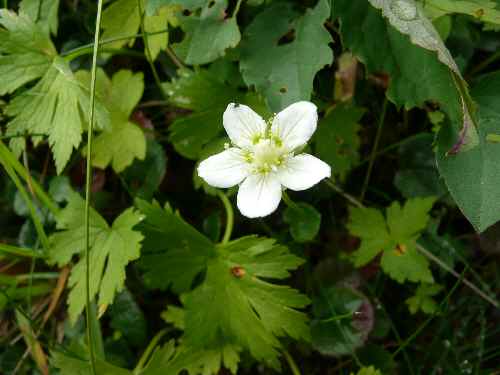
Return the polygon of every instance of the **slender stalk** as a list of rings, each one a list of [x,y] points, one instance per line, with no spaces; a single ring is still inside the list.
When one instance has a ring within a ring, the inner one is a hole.
[[[283,350],[283,354],[288,364],[293,375],[301,375],[300,371],[292,356],[291,356],[287,350]]]
[[[223,192],[219,191],[217,193],[218,196],[221,200],[224,206],[226,213],[226,218],[227,216],[225,231],[221,243],[224,244],[228,243],[230,239],[232,233],[234,221],[234,212],[231,204],[229,200]]]
[[[103,53],[110,53],[116,55],[122,55],[134,57],[144,58],[143,54],[137,51],[120,48],[102,48],[99,50]],[[78,57],[90,54],[93,54],[93,50],[90,48],[85,48],[87,49],[82,49],[72,54],[67,56],[65,59],[68,61],[74,60]],[[102,45],[102,42],[99,44]]]
[[[451,274],[455,277],[461,279],[463,283],[467,286],[478,295],[486,301],[493,305],[497,310],[500,306],[499,303],[493,298],[489,296],[482,291],[471,282],[463,277],[441,260],[429,251],[417,243],[416,247],[419,252],[423,254],[423,255],[437,264],[446,271]]]
[[[38,258],[42,258],[45,256],[42,254],[40,254],[29,248],[23,248],[10,245],[6,244],[0,243],[0,253],[5,253],[17,256],[28,257]]]
[[[145,49],[145,54],[148,62],[152,71],[155,82],[159,89],[165,99],[168,97],[162,85],[152,57],[149,42],[148,36],[145,29],[144,16],[144,12],[142,4],[142,0],[137,0],[140,19],[140,26],[144,43]]]
[[[85,50],[86,51],[93,51],[94,43],[88,43],[90,44],[83,45],[62,53],[61,54],[68,62],[81,55],[81,51]],[[138,37],[143,37],[143,33],[137,33],[139,34],[128,35],[130,36],[118,37],[110,38],[99,41],[99,47],[119,41],[134,39]],[[157,31],[155,32],[147,33],[148,36],[151,36],[166,33],[168,32],[168,28],[164,30]],[[86,54],[86,52],[82,54]]]
[[[365,207],[364,206],[364,205],[354,197],[346,192],[335,184],[331,179],[327,179],[326,181],[327,185],[333,189],[333,190],[339,194],[345,199],[355,206],[361,208]]]
[[[29,178],[29,174],[21,163],[17,159],[12,153],[8,147],[0,140],[0,157],[4,162],[9,164],[22,179],[27,182]],[[54,216],[58,214],[59,208],[57,204],[53,202],[53,201],[38,183],[34,179],[32,182],[32,187],[39,200],[45,205]]]
[[[87,134],[86,176],[85,197],[85,234],[86,286],[86,324],[87,338],[89,349],[92,373],[93,375],[97,375],[94,342],[91,324],[91,316],[90,279],[90,204],[91,194],[92,172],[91,156],[92,154],[92,141],[94,122],[96,81],[97,59],[99,48],[99,39],[101,24],[101,20],[103,0],[98,0],[97,12],[95,28],[91,74],[90,99],[89,108],[89,122]]]
[[[291,200],[291,199],[285,190],[282,193],[282,198],[286,205],[291,208],[298,208],[297,204]]]
[[[6,159],[3,150],[0,149],[0,164],[2,164],[6,172],[9,176],[16,186],[27,206],[38,236],[44,248],[45,252],[48,252],[49,248],[49,243],[48,238],[44,230],[43,225],[39,217],[35,206],[30,196],[24,187],[20,180],[18,176],[13,169],[10,164]]]
[[[466,78],[469,78],[478,73],[484,69],[489,65],[499,59],[500,59],[500,51],[497,51],[486,59],[484,60],[473,68],[466,74]]]
[[[138,374],[142,371],[151,355],[153,351],[156,347],[159,341],[163,336],[169,332],[169,330],[167,329],[162,329],[156,334],[150,342],[142,355],[133,371],[133,375]]]
[[[368,187],[377,151],[385,119],[387,109],[388,101],[387,97],[385,97],[384,101],[381,115],[379,119],[377,130],[373,147],[367,171],[360,196],[360,201],[363,201]]]

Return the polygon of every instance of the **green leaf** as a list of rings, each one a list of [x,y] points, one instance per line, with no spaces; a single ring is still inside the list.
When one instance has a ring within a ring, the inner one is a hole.
[[[138,0],[116,0],[103,11],[101,25],[103,29],[102,39],[121,38],[129,37],[138,33],[140,29],[141,23]],[[157,57],[162,48],[166,48],[168,41],[168,34],[167,29],[169,23],[177,26],[177,21],[174,13],[177,7],[168,6],[160,8],[157,14],[145,14],[144,19],[144,27],[146,32],[152,33],[164,30],[165,32],[160,34],[148,36],[148,42],[153,60]],[[118,40],[107,45],[112,48],[120,48],[127,44],[131,48],[135,41],[135,37],[127,39]],[[144,4],[148,5],[149,1],[141,0],[144,8]]]
[[[353,255],[354,264],[359,267],[365,265],[382,252],[381,264],[383,271],[401,284],[406,280],[417,282],[419,281],[433,283],[433,278],[429,268],[428,260],[416,250],[416,241],[426,226],[429,219],[428,213],[435,201],[433,197],[427,198],[416,198],[408,200],[402,208],[396,201],[387,210],[385,219],[380,211],[372,208],[352,208],[350,212],[350,220],[348,227],[351,234],[358,236],[362,240],[359,248]]]
[[[482,22],[500,25],[500,10],[497,9],[497,2],[490,0],[462,0],[458,1],[454,0],[429,0],[424,3],[424,9],[426,13],[432,20],[450,14],[466,14],[471,16]]]
[[[457,129],[465,129],[450,147],[450,152],[456,153],[475,147],[478,143],[477,132],[470,114],[472,105],[466,87],[446,49],[442,49],[442,42],[430,22],[423,16],[413,0],[399,0],[393,2],[393,6],[400,9],[394,12],[385,0],[369,0],[384,8],[384,14],[389,20],[384,19],[381,13],[369,5],[361,5],[348,0],[338,0],[335,5],[335,14],[340,18],[343,43],[366,65],[368,72],[384,72],[390,74],[390,83],[386,95],[395,104],[407,108],[422,107],[429,101],[438,103]],[[359,33],[358,25],[369,25],[370,33]],[[411,16],[415,17],[415,24],[404,19]],[[409,14],[402,10],[407,5]],[[401,34],[400,29],[407,35]]]
[[[424,132],[410,142],[403,144],[399,147],[399,169],[396,174],[394,180],[394,184],[402,194],[406,198],[433,196],[442,197],[447,193],[446,187],[440,178],[436,166],[435,157],[432,148],[434,137],[432,134],[426,134]]]
[[[26,15],[22,14],[18,15],[14,12],[6,9],[0,9],[0,24],[4,29],[0,28],[0,95],[3,95],[14,92],[19,87],[44,75],[46,71],[50,68],[52,61],[57,53],[48,35],[40,26],[36,24]]]
[[[129,208],[116,218],[111,227],[106,222],[95,210],[91,211],[90,221],[91,225],[90,232],[90,265],[91,269],[90,280],[90,293],[91,299],[99,293],[100,312],[113,302],[115,294],[123,289],[125,280],[125,267],[129,262],[138,258],[141,243],[143,236],[132,228],[141,221],[141,215]],[[50,237],[52,247],[49,256],[50,263],[56,263],[61,266],[67,264],[71,259],[73,255],[80,254],[80,260],[72,270],[69,280],[69,285],[71,289],[68,300],[70,320],[74,323],[86,304],[85,291],[86,286],[85,269],[86,261],[83,248],[84,242],[85,228],[83,220],[84,201],[77,193],[73,193],[67,206],[62,210],[57,218],[57,228],[61,230]]]
[[[144,160],[135,160],[130,167],[125,170],[122,175],[125,181],[129,184],[128,189],[131,195],[138,198],[150,200],[158,189],[166,174],[167,158],[163,146],[154,140],[152,139],[147,139],[146,155]]]
[[[125,289],[117,295],[114,302],[109,311],[110,318],[110,325],[113,329],[118,331],[133,345],[137,347],[141,347],[146,344],[147,338],[147,323],[144,314],[135,300],[133,295],[126,289]]]
[[[447,186],[452,196],[464,214],[478,232],[482,232],[495,223],[500,220],[500,175],[498,171],[498,160],[500,160],[500,145],[487,140],[488,134],[500,134],[500,110],[497,103],[500,98],[498,90],[500,83],[500,72],[495,72],[482,77],[473,87],[471,92],[478,105],[479,130],[480,146],[468,152],[455,155],[447,156],[446,152],[451,146],[458,135],[458,129],[453,126],[443,126],[438,135],[437,163],[440,173],[444,178]]]
[[[241,37],[237,22],[235,16],[226,18],[227,14],[228,0],[206,0],[200,10],[191,7],[187,15],[183,14],[179,17],[180,25],[185,33],[184,39],[179,43],[173,45],[174,50],[184,63],[190,65],[201,65],[211,62],[224,55],[227,49],[236,47],[240,41]]]
[[[137,125],[129,121],[132,112],[141,99],[144,89],[143,73],[134,73],[128,70],[121,70],[114,74],[111,81],[101,69],[96,78],[99,83],[98,92],[110,113],[111,125],[110,130],[105,130],[95,138],[92,149],[92,162],[93,166],[104,169],[111,164],[114,171],[119,173],[132,164],[134,159],[144,160],[146,153],[146,140],[142,129]],[[90,72],[81,71],[76,74],[79,80],[87,87],[90,83]]]
[[[332,41],[330,34],[324,27],[324,23],[330,15],[330,8],[327,0],[320,0],[314,9],[309,9],[302,15],[298,14],[293,8],[291,3],[277,3],[273,4],[260,13],[246,29],[242,40],[240,68],[245,82],[249,85],[254,85],[266,98],[271,109],[277,112],[292,103],[301,100],[309,100],[312,92],[314,77],[319,70],[333,62],[333,54],[329,45]]]
[[[179,78],[165,85],[166,91],[170,97],[170,102],[177,107],[192,110],[192,114],[176,119],[169,128],[170,134],[169,139],[173,144],[176,151],[186,158],[195,160],[199,158],[204,145],[215,139],[222,130],[222,116],[228,104],[232,102],[246,104],[262,115],[267,115],[268,111],[262,100],[255,94],[250,92],[246,93],[241,91],[238,87],[220,81],[208,69],[196,69],[195,71],[185,70],[179,71]]]
[[[208,260],[205,281],[185,298],[185,341],[188,346],[195,348],[201,348],[220,345],[221,341],[248,350],[254,358],[276,369],[280,367],[278,359],[280,344],[277,338],[286,335],[296,339],[309,339],[309,332],[306,315],[295,309],[305,307],[309,302],[308,298],[297,291],[286,286],[272,284],[262,279],[282,279],[288,277],[290,271],[302,264],[303,260],[289,253],[287,248],[275,244],[273,239],[263,239],[253,236],[249,236],[231,242],[217,249],[217,257]]]
[[[88,89],[77,80],[71,71],[66,61],[58,56],[39,82],[32,88],[15,97],[6,107],[5,112],[8,116],[15,117],[8,124],[7,134],[32,133],[39,133],[48,135],[48,140],[54,155],[58,174],[60,174],[70,158],[72,151],[80,145],[82,138],[82,133],[88,122],[89,94]],[[96,122],[99,127],[103,128],[107,127],[109,120],[109,114],[99,101],[96,101]],[[15,142],[20,140],[15,138],[11,143],[19,152],[23,145]]]
[[[314,137],[315,149],[319,157],[324,161],[333,167],[334,173],[340,175],[342,180],[355,164],[359,162],[359,155],[360,139],[358,133],[360,129],[358,122],[364,114],[364,109],[347,104],[339,104],[322,119],[319,124],[318,129]]]
[[[306,242],[314,239],[319,231],[321,222],[321,214],[312,206],[306,203],[297,203],[292,206],[288,206],[284,212],[284,221],[290,225],[290,232],[293,238],[298,242]]]
[[[369,301],[359,292],[353,289],[346,287],[332,287],[321,290],[319,295],[313,301],[313,314],[314,318],[311,322],[311,326],[312,344],[314,348],[324,355],[340,356],[342,355],[351,354],[364,343],[373,326],[373,310]],[[369,324],[362,324],[367,321]],[[368,312],[368,316],[364,316]]]
[[[142,265],[146,269],[145,280],[151,286],[165,288],[171,285],[177,293],[183,293],[184,315],[184,330],[183,345],[198,352],[208,350],[218,359],[214,368],[220,365],[221,358],[229,357],[234,369],[239,350],[246,349],[256,358],[275,368],[279,367],[278,359],[280,344],[278,338],[286,335],[296,339],[309,337],[306,315],[296,309],[305,307],[308,303],[308,298],[288,286],[272,284],[268,279],[283,279],[288,277],[290,272],[302,264],[303,260],[289,253],[286,247],[277,245],[273,239],[265,239],[254,236],[244,237],[224,245],[216,245],[184,221],[169,208],[162,209],[156,204],[150,204],[139,200],[135,203],[146,216],[141,228],[146,237]],[[190,291],[195,279],[200,283],[194,290]]]
[[[55,35],[57,34],[58,26],[58,16],[59,0],[22,0],[19,4],[19,13],[25,14],[29,17],[35,22],[40,24],[47,32],[50,32]]]
[[[69,354],[64,354],[63,352],[53,351],[51,354],[51,362],[53,366],[59,369],[61,375],[91,375],[93,374],[89,360],[76,357]],[[96,360],[96,370],[98,374],[115,375],[132,375],[131,371],[117,367],[98,358]]]
[[[382,373],[373,366],[368,366],[370,367],[364,367],[360,368],[358,372],[356,374],[352,373],[350,374],[353,375],[382,375]]]
[[[437,284],[420,284],[416,291],[415,296],[408,298],[405,302],[408,306],[409,310],[411,314],[416,314],[420,310],[427,314],[432,314],[437,311],[438,305],[432,297],[436,295],[442,291],[443,287]]]
[[[146,217],[140,228],[145,237],[143,255],[141,259],[141,267],[145,270],[144,279],[147,287],[165,289],[171,286],[176,293],[181,293],[189,290],[195,277],[205,269],[208,258],[215,256],[216,251],[213,243],[207,238],[187,223],[167,206],[164,210],[156,203],[151,204],[141,200],[137,199],[135,204]]]

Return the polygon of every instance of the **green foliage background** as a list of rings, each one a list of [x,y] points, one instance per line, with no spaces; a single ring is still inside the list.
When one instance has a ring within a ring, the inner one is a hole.
[[[500,1],[494,0],[112,0],[104,3],[98,66],[92,65],[93,35],[98,4],[90,1],[3,0],[0,22],[0,374],[120,375],[235,374],[492,374],[500,370],[498,295],[500,238]],[[222,150],[227,141],[221,117],[229,102],[244,103],[266,118],[299,100],[314,101],[319,111],[318,129],[307,149],[332,166],[333,176],[308,191],[289,194],[276,212],[264,219],[248,220],[232,208],[236,190],[220,191],[205,184],[195,173],[198,162]],[[92,164],[88,260],[85,249],[85,161]],[[89,132],[89,107],[95,98],[94,140],[89,154],[84,136]],[[95,92],[90,88],[95,68]]]

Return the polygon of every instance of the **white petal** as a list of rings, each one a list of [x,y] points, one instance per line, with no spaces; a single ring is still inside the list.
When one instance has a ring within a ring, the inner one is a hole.
[[[250,148],[252,145],[255,138],[265,135],[266,125],[265,121],[249,107],[241,104],[230,103],[227,107],[223,115],[223,125],[229,137],[234,144],[242,148]]]
[[[247,177],[240,186],[237,197],[237,205],[242,215],[250,218],[263,217],[268,215],[275,211],[277,208],[281,199],[281,194],[282,192],[281,185],[275,174],[269,173],[265,175],[261,174],[253,174]]]
[[[292,104],[277,114],[273,121],[271,129],[273,134],[281,139],[285,147],[291,150],[306,144],[316,130],[317,122],[318,119],[317,108],[312,102],[303,101]]]
[[[296,191],[305,190],[315,185],[323,179],[331,176],[331,169],[329,165],[314,156],[307,154],[300,154],[287,160],[286,164],[278,170],[277,174],[281,184],[290,189]]]
[[[199,176],[206,181],[209,185],[220,188],[228,188],[239,184],[248,175],[249,169],[249,164],[245,159],[241,150],[237,148],[230,148],[222,152],[212,156],[202,161],[199,165],[197,170]]]

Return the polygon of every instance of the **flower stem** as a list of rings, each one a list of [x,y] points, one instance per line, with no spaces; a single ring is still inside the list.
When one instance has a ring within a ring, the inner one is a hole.
[[[367,172],[365,178],[360,196],[360,201],[362,202],[366,193],[369,183],[373,166],[375,160],[380,139],[385,119],[387,109],[388,101],[387,97],[385,97],[384,101],[381,115],[378,124],[377,130],[373,147],[371,154]]]
[[[282,193],[282,198],[286,205],[291,208],[298,208],[297,204],[290,199],[292,198],[290,198],[285,190],[283,190]]]
[[[223,204],[226,211],[227,220],[226,221],[226,226],[223,238],[221,242],[223,244],[225,244],[229,242],[232,233],[234,221],[234,212],[231,204],[229,200],[223,192],[219,191],[217,193],[218,196],[221,200]]]
[[[97,375],[93,331],[91,325],[91,316],[94,312],[91,308],[90,285],[90,205],[91,193],[92,171],[91,157],[92,153],[92,139],[94,122],[95,108],[96,75],[97,65],[97,58],[99,49],[99,45],[103,0],[98,0],[97,13],[96,18],[91,73],[90,97],[89,106],[89,123],[87,133],[86,179],[85,194],[85,259],[86,265],[85,269],[86,277],[86,331],[90,357],[92,374]]]
[[[287,350],[283,350],[283,354],[288,364],[293,375],[301,375],[300,371],[292,356],[291,356]]]

